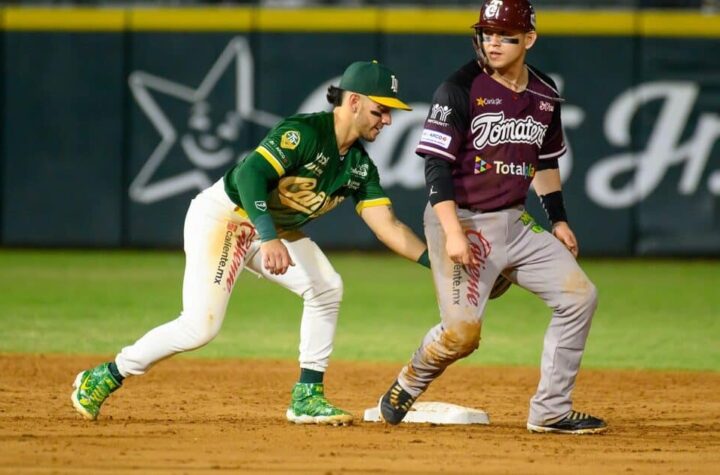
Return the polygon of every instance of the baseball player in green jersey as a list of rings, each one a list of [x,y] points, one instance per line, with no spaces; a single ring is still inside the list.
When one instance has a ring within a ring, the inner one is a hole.
[[[183,288],[183,310],[179,317],[150,331],[133,344],[122,349],[113,361],[79,373],[74,382],[71,399],[76,410],[86,419],[95,420],[104,401],[129,376],[143,374],[156,363],[174,354],[199,348],[213,339],[220,330],[230,296],[239,273],[245,268],[283,286],[303,298],[304,306],[300,328],[300,378],[291,392],[291,402],[286,414],[288,420],[294,423],[348,425],[354,416],[330,403],[324,396],[323,378],[333,346],[333,341],[343,289],[342,280],[320,248],[299,230],[304,224],[330,211],[346,199],[351,198],[359,215],[382,242],[393,251],[413,261],[429,266],[426,246],[410,229],[394,216],[390,200],[381,186],[377,169],[358,139],[374,141],[383,128],[392,124],[391,109],[411,109],[397,97],[398,83],[394,73],[375,61],[353,63],[345,70],[338,87],[330,86],[327,99],[334,105],[333,111],[291,116],[276,125],[253,152],[226,173],[224,177],[192,200],[185,220],[184,245],[186,260]]]

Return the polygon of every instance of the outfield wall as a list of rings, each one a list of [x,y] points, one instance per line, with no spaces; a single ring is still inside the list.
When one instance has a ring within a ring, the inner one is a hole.
[[[232,163],[251,149],[274,123],[287,114],[325,109],[324,91],[351,61],[376,58],[392,67],[400,77],[400,95],[414,106],[414,112],[394,114],[394,122],[369,149],[400,216],[420,232],[424,203],[422,161],[413,154],[435,86],[472,56],[469,34],[476,10],[351,9],[281,10],[251,8],[203,9],[7,9],[1,10],[3,75],[0,79],[2,126],[0,157],[0,244],[14,246],[180,247],[185,209],[194,194],[217,179]],[[678,12],[542,11],[538,14],[539,40],[528,61],[554,76],[566,100],[562,117],[571,151],[561,162],[569,216],[586,255],[638,255],[655,254],[720,255],[720,16]],[[374,248],[379,246],[348,204],[310,225],[309,234],[326,247]],[[544,215],[533,195],[528,206],[537,217]]]

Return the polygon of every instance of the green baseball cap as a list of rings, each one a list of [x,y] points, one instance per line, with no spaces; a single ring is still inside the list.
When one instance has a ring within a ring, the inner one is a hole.
[[[355,62],[348,66],[343,75],[340,81],[339,88],[345,90],[365,95],[375,102],[390,108],[408,110],[412,110],[409,106],[397,97],[398,85],[398,80],[391,70],[374,60],[369,62]]]

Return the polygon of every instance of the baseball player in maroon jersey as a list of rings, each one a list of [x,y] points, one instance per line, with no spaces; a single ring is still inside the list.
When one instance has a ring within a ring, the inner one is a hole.
[[[535,14],[529,0],[486,0],[482,5],[473,40],[478,58],[461,67],[437,88],[416,153],[424,158],[429,203],[424,214],[424,223],[442,322],[430,329],[412,359],[378,403],[381,415],[388,424],[399,424],[418,397],[453,362],[472,353],[479,345],[484,308],[499,275],[539,296],[554,312],[545,336],[539,386],[531,400],[527,427],[529,431],[583,434],[600,432],[606,429],[604,420],[573,410],[571,397],[597,301],[597,289],[577,264],[578,244],[566,217],[557,160],[566,152],[561,125],[560,105],[562,101],[551,78],[525,63],[526,53],[536,43]],[[552,224],[552,233],[543,230],[523,208],[531,182]]]

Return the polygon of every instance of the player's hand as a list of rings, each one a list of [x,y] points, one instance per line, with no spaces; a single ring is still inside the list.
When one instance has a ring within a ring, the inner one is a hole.
[[[552,233],[558,240],[562,242],[569,251],[577,258],[579,251],[577,240],[573,232],[570,228],[567,222],[559,221],[553,225]]]
[[[464,233],[461,230],[460,232],[452,233],[447,236],[446,247],[446,251],[451,260],[455,263],[465,265],[478,265],[479,263],[473,254],[468,240]]]
[[[261,251],[263,262],[263,267],[273,275],[280,275],[285,274],[289,266],[293,266],[295,265],[286,247],[280,239],[272,239],[261,244]]]

